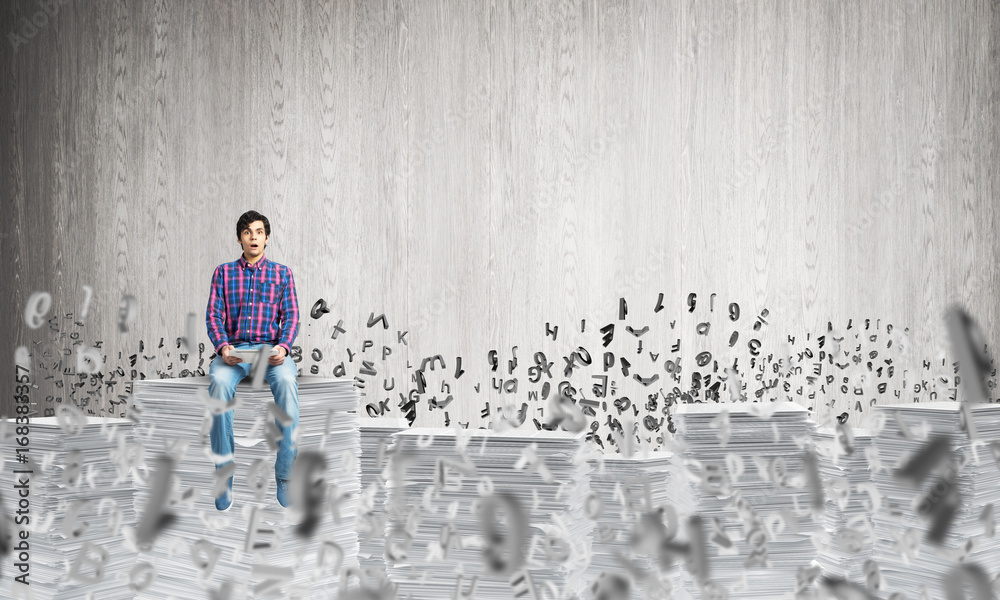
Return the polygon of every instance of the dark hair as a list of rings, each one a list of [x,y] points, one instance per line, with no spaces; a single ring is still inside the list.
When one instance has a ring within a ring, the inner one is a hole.
[[[258,220],[263,222],[266,236],[269,237],[270,233],[270,225],[267,217],[253,210],[243,213],[239,219],[236,226],[236,232],[237,238],[239,241],[243,230],[249,227],[250,224]]]

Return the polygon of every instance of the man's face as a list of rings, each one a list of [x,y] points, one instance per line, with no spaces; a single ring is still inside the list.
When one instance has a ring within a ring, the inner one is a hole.
[[[251,223],[241,232],[240,243],[243,249],[244,255],[249,261],[261,256],[268,241],[270,236],[266,236],[263,222],[258,220]]]

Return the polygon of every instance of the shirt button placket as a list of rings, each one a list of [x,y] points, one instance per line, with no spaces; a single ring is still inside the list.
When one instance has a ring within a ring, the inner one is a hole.
[[[251,266],[250,289],[250,294],[248,298],[247,325],[247,334],[248,342],[252,341],[249,327],[250,323],[252,306],[253,302],[254,280],[256,273],[256,268]]]
[[[250,293],[248,300],[249,305],[252,307],[253,302],[254,282],[257,270],[255,266],[251,268]],[[249,329],[250,311],[252,308],[248,312],[248,325],[247,332],[249,341],[252,341]]]

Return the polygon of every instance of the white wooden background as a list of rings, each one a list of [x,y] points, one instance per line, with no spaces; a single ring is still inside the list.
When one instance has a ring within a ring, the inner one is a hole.
[[[639,354],[623,325],[650,326],[643,347],[666,352],[677,337],[688,365],[697,349],[695,322],[713,320],[714,347],[729,352],[726,306],[736,300],[742,308],[741,361],[753,318],[765,307],[771,312],[761,340],[767,352],[788,339],[869,318],[911,329],[905,365],[947,356],[941,316],[951,302],[961,302],[977,318],[990,344],[997,339],[998,134],[1000,125],[1000,4],[986,1],[599,1],[481,2],[443,1],[67,2],[49,16],[35,2],[9,2],[0,7],[3,160],[0,235],[3,270],[0,386],[13,390],[13,347],[47,337],[24,324],[23,308],[32,291],[50,291],[54,313],[80,312],[85,283],[95,290],[85,327],[62,326],[89,344],[101,339],[110,366],[166,338],[151,374],[193,311],[202,326],[212,268],[239,255],[234,222],[245,209],[256,208],[272,220],[269,257],[293,268],[301,302],[303,351],[322,350],[321,375],[343,360],[351,377],[365,356],[380,370],[368,388],[394,378],[392,417],[413,369],[426,356],[441,354],[452,376],[459,355],[466,373],[453,386],[450,419],[478,423],[491,391],[487,351],[497,349],[504,365],[517,345],[520,403],[533,351],[545,350],[558,377],[569,353],[582,344],[600,361],[600,326],[618,322],[617,341],[645,376],[664,368]],[[134,294],[140,311],[128,334],[117,333],[118,303],[123,294]],[[426,396],[419,406],[420,423],[442,424],[443,410],[428,411]],[[308,310],[322,296],[332,311],[314,322]],[[372,312],[388,318],[389,329],[365,327]],[[561,326],[557,340],[545,337],[545,322]],[[628,300],[629,317],[617,321],[620,297]],[[367,338],[375,347],[346,362]],[[695,313],[687,311],[687,293],[699,294]],[[428,372],[428,381],[440,392],[441,372]],[[338,318],[349,332],[330,340]],[[397,343],[397,330],[409,330],[406,346]],[[652,312],[662,291],[664,310]]]

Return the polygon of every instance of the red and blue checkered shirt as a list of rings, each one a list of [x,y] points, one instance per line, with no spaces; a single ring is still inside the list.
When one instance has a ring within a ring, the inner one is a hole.
[[[208,334],[218,354],[224,346],[242,342],[265,343],[275,346],[283,346],[289,354],[299,326],[299,307],[291,270],[286,266],[268,260],[263,256],[253,266],[241,255],[238,260],[218,266],[214,272],[206,315]]]

